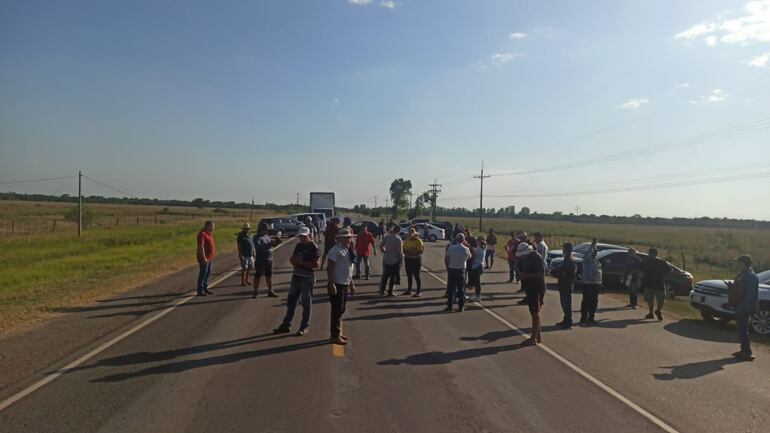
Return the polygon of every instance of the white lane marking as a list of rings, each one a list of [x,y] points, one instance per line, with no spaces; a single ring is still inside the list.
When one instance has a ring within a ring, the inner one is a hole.
[[[191,295],[166,305],[162,310],[121,334],[97,347],[54,373],[47,376],[16,394],[0,402],[0,411],[4,410],[15,403],[85,362],[129,336],[161,318],[183,304],[196,297],[196,295]],[[228,278],[240,270],[239,266],[208,285],[212,288]],[[286,242],[274,247],[275,250],[290,242]]]
[[[668,433],[678,433],[678,431],[648,411],[616,391],[608,385],[591,375],[570,361],[548,347],[541,343],[537,346],[556,359],[583,377],[649,420]],[[531,336],[526,333],[507,320],[485,307],[480,302],[471,302],[478,307],[502,323],[522,336],[528,338]],[[425,271],[444,284],[448,284],[443,279],[423,266]]]

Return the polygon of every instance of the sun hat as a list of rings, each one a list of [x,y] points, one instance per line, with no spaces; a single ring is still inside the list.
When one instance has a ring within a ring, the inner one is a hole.
[[[355,236],[352,232],[349,227],[342,227],[336,237],[341,238],[347,237],[351,237]]]
[[[525,242],[521,242],[517,247],[515,255],[517,256],[515,257],[520,257],[524,256],[528,254],[532,251],[532,246]]]
[[[300,227],[298,230],[298,236],[309,236],[310,234],[310,229],[307,227]]]
[[[250,229],[251,227],[249,223],[247,222],[243,224],[242,229]]]

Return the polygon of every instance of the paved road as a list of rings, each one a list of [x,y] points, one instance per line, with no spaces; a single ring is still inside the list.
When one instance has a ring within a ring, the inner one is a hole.
[[[550,325],[560,319],[557,293],[546,296],[544,347],[520,347],[523,338],[513,327],[526,332],[530,323],[526,307],[516,306],[515,286],[503,283],[505,263],[484,276],[486,299],[462,313],[443,313],[443,244],[429,244],[423,263],[436,274],[423,273],[424,298],[378,297],[375,280],[360,282],[360,293],[351,300],[344,325],[352,342],[342,350],[327,344],[329,307],[325,295],[325,279],[319,274],[310,335],[303,337],[270,334],[284,313],[283,298],[251,298],[249,290],[239,286],[235,274],[217,284],[215,296],[191,299],[172,311],[155,304],[138,306],[142,300],[179,303],[187,298],[179,294],[192,277],[188,271],[169,279],[164,297],[143,292],[78,310],[74,322],[96,323],[106,316],[124,318],[125,323],[67,355],[46,358],[37,344],[21,350],[25,335],[0,341],[2,370],[15,376],[0,383],[0,400],[7,399],[102,344],[156,314],[166,314],[76,366],[0,412],[0,432],[302,432],[477,432],[527,431],[548,432],[646,432],[673,431],[690,432],[765,431],[770,422],[770,355],[762,348],[755,363],[735,363],[729,355],[737,348],[731,333],[695,322],[645,321],[641,310],[626,310],[612,300],[602,299],[598,326],[562,331]],[[290,243],[276,252],[277,287],[283,296],[290,276]],[[44,342],[53,331],[43,327],[29,334]],[[13,367],[21,359],[31,359],[28,367]],[[33,359],[55,359],[46,366]],[[380,269],[379,256],[373,260],[376,274]]]

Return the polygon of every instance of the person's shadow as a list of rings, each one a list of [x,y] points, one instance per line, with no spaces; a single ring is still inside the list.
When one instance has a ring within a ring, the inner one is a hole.
[[[741,361],[733,357],[726,357],[726,358],[695,362],[676,366],[663,366],[658,368],[672,369],[670,372],[662,373],[654,373],[653,375],[656,379],[668,381],[678,379],[694,379],[723,370],[725,365],[734,364]]]

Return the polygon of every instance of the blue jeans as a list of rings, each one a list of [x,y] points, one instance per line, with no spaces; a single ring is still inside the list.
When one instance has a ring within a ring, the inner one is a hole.
[[[399,273],[400,263],[390,265],[388,264],[383,264],[383,268],[384,268],[379,287],[381,292],[385,291],[386,286],[387,284],[388,291],[392,293],[397,278]]]
[[[370,267],[369,256],[364,256],[358,255],[356,256],[355,267],[355,273],[356,277],[361,275],[360,269],[360,265],[362,260],[365,266],[365,274],[364,274],[367,278],[370,274]]]
[[[452,308],[456,297],[458,305],[462,308],[464,307],[465,297],[465,275],[466,273],[464,269],[450,269],[448,271],[448,281],[447,279],[448,287],[448,299],[447,304],[448,308]]]
[[[629,304],[632,306],[637,306],[638,304],[638,288],[637,281],[633,279],[632,279],[629,286],[626,287],[628,287],[629,295]]]
[[[314,284],[314,277],[306,278],[295,275],[293,275],[290,284],[287,302],[287,311],[283,323],[283,327],[290,327],[294,316],[297,305],[301,298],[303,310],[300,328],[308,328],[311,315],[312,300]]]
[[[199,263],[199,271],[196,288],[199,295],[208,289],[208,281],[211,271],[212,262],[210,261],[206,263]]]
[[[752,354],[750,343],[749,329],[751,317],[753,316],[753,312],[740,311],[736,311],[735,315],[736,327],[740,343],[741,351],[746,354]]]
[[[572,296],[573,286],[567,287],[559,287],[560,302],[563,312],[563,320],[565,325],[572,325]]]
[[[514,279],[517,275],[517,262],[509,260],[508,259],[509,273],[509,281],[513,281]]]

